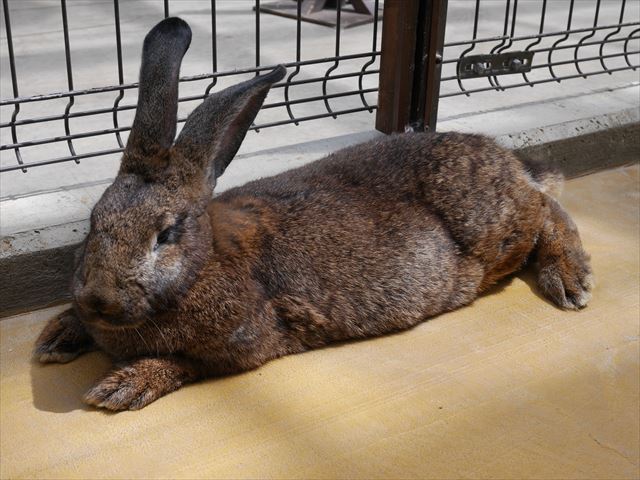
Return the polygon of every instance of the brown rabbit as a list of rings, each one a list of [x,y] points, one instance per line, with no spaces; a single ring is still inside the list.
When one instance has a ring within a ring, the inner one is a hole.
[[[138,108],[118,176],[93,209],[90,232],[80,250],[72,286],[74,308],[48,323],[37,342],[36,355],[41,362],[67,362],[89,349],[100,348],[119,363],[84,396],[89,404],[114,410],[138,409],[185,384],[202,378],[253,369],[276,357],[320,347],[339,340],[369,337],[408,328],[432,316],[466,305],[499,279],[517,270],[533,253],[539,265],[539,285],[546,296],[562,308],[574,309],[586,306],[592,285],[591,271],[574,224],[558,203],[543,191],[548,174],[532,172],[509,151],[482,136],[453,133],[396,135],[345,149],[307,166],[229,190],[212,200],[215,182],[231,161],[273,83],[284,77],[283,67],[210,96],[190,116],[175,143],[179,65],[192,37],[186,22],[170,17],[153,28],[144,41]]]

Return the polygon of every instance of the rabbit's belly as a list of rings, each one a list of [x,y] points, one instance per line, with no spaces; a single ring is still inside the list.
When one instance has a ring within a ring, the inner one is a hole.
[[[413,248],[396,257],[394,262],[390,262],[389,271],[394,273],[387,278],[370,278],[368,291],[372,294],[364,297],[370,303],[371,315],[364,318],[376,318],[376,324],[380,325],[402,328],[410,327],[430,317],[469,303],[476,297],[485,271],[478,261],[455,254],[457,246],[451,241],[446,241],[440,237],[427,237],[416,241]]]
[[[351,244],[334,251],[330,261],[310,249],[299,255],[286,254],[289,263],[281,265],[280,270],[290,281],[276,297],[283,317],[296,322],[297,329],[309,318],[321,316],[322,320],[314,323],[323,325],[331,340],[378,335],[412,326],[430,317],[468,303],[476,297],[484,272],[479,262],[461,255],[455,243],[441,226],[429,221],[429,225],[415,225],[395,234],[375,232],[368,236],[360,236],[356,245]],[[283,311],[280,298],[292,297],[305,305],[302,309],[286,303]],[[294,265],[291,258],[305,259]],[[401,242],[394,239],[394,235],[401,237]]]

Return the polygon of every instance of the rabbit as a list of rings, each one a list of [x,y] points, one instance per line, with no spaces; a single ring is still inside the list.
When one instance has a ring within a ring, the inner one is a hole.
[[[593,275],[574,222],[547,190],[559,181],[555,174],[537,170],[485,136],[456,133],[412,133],[392,135],[343,149],[311,164],[213,195],[217,181],[235,155],[271,86],[285,76],[284,66],[211,95],[192,112],[175,140],[179,67],[191,39],[190,27],[176,17],[163,20],[146,35],[143,48],[138,107],[118,174],[92,210],[89,233],[78,251],[71,287],[73,307],[49,322],[36,342],[35,357],[42,362],[68,362],[84,352],[99,348],[115,361],[113,369],[84,395],[86,404],[111,410],[136,410],[192,381],[254,369],[275,358],[325,346],[333,342],[377,336],[410,328],[433,316],[467,305],[497,281],[521,268],[530,257],[538,263],[538,284],[546,297],[563,309],[581,309],[590,300]]]

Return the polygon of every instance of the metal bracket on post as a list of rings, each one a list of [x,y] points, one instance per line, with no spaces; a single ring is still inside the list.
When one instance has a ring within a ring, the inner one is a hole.
[[[499,54],[479,55],[463,57],[458,61],[457,70],[458,77],[462,79],[467,78],[473,78],[525,73],[531,71],[531,67],[533,60],[534,52],[528,51],[518,51],[516,52],[508,52]]]
[[[409,131],[435,130],[437,117],[447,5],[447,0],[386,0],[384,6],[382,48],[376,129],[386,133]]]

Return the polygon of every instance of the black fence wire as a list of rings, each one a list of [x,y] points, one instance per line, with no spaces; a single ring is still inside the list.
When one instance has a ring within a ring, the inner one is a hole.
[[[455,2],[449,2],[448,19],[463,12],[461,23],[466,27],[447,34],[441,61],[440,98],[512,89],[637,69],[639,65],[640,22],[637,0],[467,0]],[[134,100],[124,100],[129,92],[136,93],[137,83],[125,83],[125,65],[123,61],[122,18],[130,2],[112,0],[111,12],[115,35],[113,39],[118,83],[83,89],[74,88],[74,46],[70,39],[69,19],[73,14],[73,1],[59,0],[59,13],[62,25],[61,46],[65,50],[66,90],[21,97],[21,73],[15,59],[19,58],[20,24],[12,25],[12,10],[20,0],[2,0],[3,32],[11,83],[10,97],[0,99],[0,132],[2,136],[0,172],[26,171],[37,166],[71,162],[118,153],[123,150],[136,106]],[[344,53],[340,14],[350,5],[335,1],[335,32],[323,26],[334,41],[333,55],[303,58],[301,49],[305,48],[302,2],[297,2],[297,19],[289,20],[291,28],[290,42],[295,38],[295,61],[285,63],[290,73],[274,89],[277,94],[262,109],[278,113],[253,125],[255,130],[374,110],[381,56],[378,20],[382,18],[383,3],[402,0],[374,1],[372,5],[373,23],[356,28],[369,29],[369,41]],[[219,72],[218,53],[227,47],[217,34],[221,15],[216,0],[201,0],[207,3],[209,22],[211,65],[210,72],[181,77],[181,85],[195,84],[199,91],[180,97],[179,103],[200,101],[219,88],[224,81],[269,70],[275,65],[263,63],[261,55],[261,27],[272,18],[260,13],[260,0],[241,6],[254,10],[254,65]],[[63,155],[30,156],[32,147],[66,145]],[[173,1],[160,0],[164,17],[172,15]],[[79,102],[87,98],[94,98],[100,107],[80,108]],[[62,123],[61,135],[47,133],[55,122]],[[100,148],[85,139],[109,138],[110,145],[100,142]],[[606,3],[608,13],[615,6],[615,18],[601,14]],[[341,90],[327,88],[335,81],[341,81]],[[347,98],[358,100],[347,105],[335,100]],[[32,115],[24,112],[31,105],[39,106]],[[92,128],[77,130],[82,119]],[[308,104],[314,104],[313,110],[297,108]],[[102,119],[99,128],[95,126],[97,117]],[[185,115],[180,115],[178,121],[185,122]],[[522,16],[523,8],[530,12]]]

